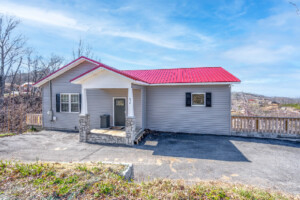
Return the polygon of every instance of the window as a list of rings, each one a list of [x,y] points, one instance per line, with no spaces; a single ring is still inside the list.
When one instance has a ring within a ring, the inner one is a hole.
[[[119,100],[120,99],[116,100],[116,106],[124,106],[125,101],[123,99]]]
[[[204,106],[205,104],[205,94],[203,93],[193,93],[192,96],[192,106]]]
[[[71,94],[71,112],[79,112],[79,95],[77,94]]]
[[[61,94],[61,112],[69,112],[69,94]]]
[[[79,106],[80,108],[79,102],[80,104],[79,95],[80,94],[67,94],[65,93],[60,95],[61,101],[61,112],[72,112],[76,113],[79,112]]]

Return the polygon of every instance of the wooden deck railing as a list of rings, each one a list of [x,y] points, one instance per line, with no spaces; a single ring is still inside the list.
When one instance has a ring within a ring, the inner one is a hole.
[[[232,116],[231,119],[231,123],[232,131],[241,132],[249,132],[268,133],[292,134],[300,134],[300,118],[277,117],[261,117],[241,116]]]
[[[42,114],[26,114],[26,124],[29,125],[42,126]]]

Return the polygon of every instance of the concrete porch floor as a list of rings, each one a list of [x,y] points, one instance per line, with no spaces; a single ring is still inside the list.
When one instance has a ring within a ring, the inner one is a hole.
[[[93,129],[89,132],[91,133],[98,134],[102,134],[115,136],[122,137],[126,137],[126,133],[125,128],[121,130],[113,129],[105,128],[101,128],[103,129]],[[141,128],[137,128],[136,131],[139,134],[142,130]]]
[[[124,130],[108,129],[93,129],[89,132],[96,134],[103,134],[115,136],[122,137],[126,137],[126,131]]]

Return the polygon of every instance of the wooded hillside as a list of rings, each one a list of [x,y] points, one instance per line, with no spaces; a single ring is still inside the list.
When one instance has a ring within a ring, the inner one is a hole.
[[[232,92],[232,115],[253,116],[258,116],[281,117],[300,117],[300,98],[276,97],[269,97],[255,94],[239,92]]]

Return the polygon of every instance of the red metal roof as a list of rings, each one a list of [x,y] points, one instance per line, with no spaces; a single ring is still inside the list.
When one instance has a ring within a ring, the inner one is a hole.
[[[141,80],[150,84],[156,84],[179,83],[196,83],[219,82],[240,82],[240,80],[230,73],[221,67],[198,67],[196,68],[187,68],[165,69],[143,70],[123,70],[125,73],[135,77]]]
[[[141,70],[119,70],[115,68],[106,65],[83,56],[75,60],[35,83],[36,84],[50,76],[80,59],[83,58],[96,64],[98,64],[96,67],[70,80],[71,82],[99,68],[104,68],[132,79],[135,80],[144,82],[150,84],[160,84],[183,83],[202,83],[225,82],[240,82],[240,80],[236,77],[221,67],[207,67],[187,68],[165,69]]]

